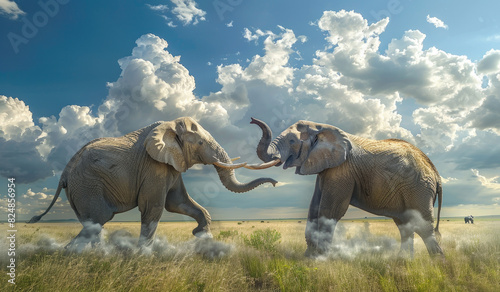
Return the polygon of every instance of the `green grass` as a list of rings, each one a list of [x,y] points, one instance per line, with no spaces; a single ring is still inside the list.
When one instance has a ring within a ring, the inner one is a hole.
[[[278,231],[268,228],[262,229],[255,230],[250,236],[242,235],[243,242],[247,245],[257,249],[270,251],[271,252],[275,251],[280,239],[281,239],[281,235]]]
[[[421,239],[416,236],[414,260],[396,257],[398,250],[387,250],[378,253],[360,252],[349,258],[329,257],[314,260],[303,257],[306,246],[304,236],[305,222],[289,221],[272,221],[261,226],[259,222],[214,222],[212,229],[216,242],[194,240],[190,233],[197,223],[190,222],[161,223],[158,230],[158,238],[167,237],[169,244],[176,247],[167,253],[148,255],[104,251],[100,249],[87,250],[80,254],[68,254],[53,244],[66,244],[80,229],[78,224],[43,223],[18,227],[16,286],[7,283],[6,255],[1,255],[0,282],[0,291],[243,291],[500,291],[500,227],[497,221],[485,221],[472,225],[466,225],[458,221],[441,222],[442,247],[446,255],[445,259],[429,257]],[[387,238],[398,241],[398,230],[392,222],[374,221],[369,224],[369,235],[375,238]],[[366,238],[355,235],[367,228],[364,221],[354,222],[346,221],[344,236],[347,243],[356,238]],[[107,236],[118,230],[127,230],[135,238],[139,233],[139,223],[112,223],[105,226]],[[231,250],[222,256],[208,256],[205,248],[226,249]],[[368,245],[377,244],[377,240],[368,240]],[[0,231],[4,235],[6,230],[2,224]],[[158,248],[171,248],[159,244]]]

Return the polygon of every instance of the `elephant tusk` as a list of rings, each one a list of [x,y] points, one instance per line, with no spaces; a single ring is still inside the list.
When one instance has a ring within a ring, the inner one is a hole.
[[[236,158],[232,158],[231,161],[235,161],[241,158],[242,157],[234,157]]]
[[[246,162],[237,164],[231,164],[225,163],[218,161],[216,162],[213,163],[213,164],[219,167],[227,169],[235,169],[240,168],[246,166]]]
[[[280,159],[275,159],[275,160],[261,164],[255,164],[243,166],[246,168],[249,169],[254,169],[254,170],[270,168],[270,167],[274,166],[280,162]]]

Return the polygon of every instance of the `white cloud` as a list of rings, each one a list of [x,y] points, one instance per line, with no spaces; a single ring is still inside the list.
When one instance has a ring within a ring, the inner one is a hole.
[[[172,9],[172,13],[181,21],[182,21],[185,26],[191,24],[195,25],[199,23],[199,21],[205,21],[206,12],[198,8],[196,2],[193,0],[171,0],[175,7]]]
[[[496,50],[490,50],[485,55],[478,63],[478,72],[485,74],[488,81],[488,85],[483,91],[486,98],[482,99],[481,105],[470,112],[470,114],[466,117],[466,121],[470,122],[470,126],[482,130],[490,130],[500,136],[500,51]]]
[[[42,130],[34,124],[31,112],[26,104],[19,99],[0,95],[0,162],[0,175],[6,177],[16,177],[17,181],[21,183],[32,182],[45,177],[52,175],[52,171],[48,164],[44,161],[37,150],[42,141],[38,138],[42,135]]]
[[[264,42],[265,50],[266,54],[262,57],[258,55],[254,56],[253,60],[245,71],[247,78],[254,79],[259,79],[269,84],[280,86],[287,84],[291,84],[291,80],[293,77],[293,69],[286,66],[288,62],[290,54],[293,52],[291,48],[292,46],[297,40],[292,30],[286,29],[276,41],[276,35],[271,35],[266,38]]]
[[[426,17],[427,22],[433,25],[437,28],[441,28],[448,29],[448,26],[441,20],[436,17],[430,17],[430,15],[427,15],[427,19]]]
[[[20,15],[24,15],[26,13],[25,12],[21,10],[15,2],[10,0],[0,0],[0,15],[5,15],[8,17],[12,19],[17,19]]]
[[[498,179],[500,176],[496,176],[491,178],[487,178],[484,176],[480,175],[479,171],[476,169],[471,169],[474,175],[483,186],[490,189],[496,190],[500,190],[500,184],[498,181]]]
[[[392,39],[384,55],[379,52],[380,41],[378,35],[384,32],[389,19],[383,19],[376,23],[369,25],[362,16],[354,12],[338,11],[340,12],[325,12],[318,22],[320,28],[329,32],[327,39],[333,47],[333,52],[318,51],[315,64],[333,70],[339,74],[339,82],[367,96],[390,96],[397,93],[401,98],[414,98],[419,104],[431,107],[422,107],[413,113],[414,122],[422,128],[418,138],[419,146],[440,149],[451,149],[456,138],[466,129],[467,115],[481,104],[485,97],[482,88],[482,78],[476,72],[476,65],[466,57],[453,55],[432,47],[425,50],[422,45],[426,35],[417,30],[406,31],[401,39]]]
[[[145,4],[152,10],[161,13],[160,16],[166,20],[168,26],[174,28],[178,26],[171,18],[164,13],[170,12],[176,18],[181,21],[184,26],[191,25],[196,25],[201,21],[205,21],[206,12],[202,10],[197,7],[197,3],[193,0],[171,0],[173,7],[171,10],[167,5],[155,5]],[[230,24],[232,25],[232,21]]]
[[[150,9],[154,11],[158,11],[162,12],[164,11],[168,11],[168,9],[169,9],[167,5],[154,5],[146,4]]]
[[[482,59],[478,62],[477,67],[478,72],[484,74],[488,74],[500,72],[500,50],[496,50],[492,49],[485,54]]]
[[[500,95],[497,89],[497,94],[493,95],[489,95],[484,101],[480,107],[471,112],[467,119],[471,121],[471,126],[478,129],[485,130],[490,130],[500,136]],[[500,74],[496,77],[500,79]],[[500,83],[499,81],[496,83]],[[500,89],[500,87],[497,88]]]
[[[172,119],[182,116],[190,116],[202,122],[213,123],[223,126],[227,123],[227,111],[217,103],[207,103],[196,98],[193,93],[195,86],[195,81],[188,71],[180,62],[180,56],[173,56],[167,51],[168,43],[164,40],[151,34],[147,34],[138,39],[131,56],[118,60],[122,71],[119,80],[109,84],[109,96],[99,108],[99,115],[115,127],[119,133],[126,133],[159,120]]]
[[[32,114],[27,105],[22,101],[17,98],[7,97],[0,94],[0,136],[7,140],[24,141],[33,141],[41,135],[41,131],[39,127],[35,125],[32,118]]]
[[[275,36],[275,34],[270,31],[267,31],[265,32],[259,29],[256,29],[254,34],[248,28],[244,28],[244,32],[243,37],[249,41],[255,41],[257,44],[258,39],[263,36]]]

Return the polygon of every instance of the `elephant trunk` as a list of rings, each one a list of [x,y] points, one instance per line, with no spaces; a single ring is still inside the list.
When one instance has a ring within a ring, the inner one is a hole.
[[[248,183],[243,183],[239,182],[236,178],[234,169],[227,168],[214,165],[215,168],[223,185],[229,190],[233,192],[240,193],[247,192],[253,189],[262,184],[267,183],[272,183],[274,187],[278,183],[274,179],[268,178],[259,178],[252,181]],[[225,150],[219,145],[215,142],[214,148],[216,155],[217,160],[225,164],[232,164],[231,160]]]
[[[262,136],[257,147],[257,154],[260,159],[265,162],[269,162],[280,157],[273,157],[273,154],[277,152],[276,146],[272,138],[272,132],[270,128],[266,123],[262,121],[257,119],[252,118],[251,124],[256,124],[261,128],[262,132]]]

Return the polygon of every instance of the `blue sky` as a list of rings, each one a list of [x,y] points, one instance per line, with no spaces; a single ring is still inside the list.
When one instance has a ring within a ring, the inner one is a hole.
[[[0,157],[0,174],[4,177],[15,175],[26,182],[18,186],[20,217],[27,218],[45,208],[50,201],[62,168],[74,151],[93,138],[125,134],[157,120],[169,120],[188,114],[199,120],[232,156],[241,156],[248,161],[258,161],[253,150],[259,138],[258,128],[248,124],[250,116],[260,117],[271,124],[275,135],[299,119],[308,119],[337,126],[351,133],[378,139],[393,137],[406,139],[423,149],[435,163],[445,181],[444,216],[500,215],[500,184],[497,178],[500,168],[500,25],[498,1],[415,1],[407,0],[375,1],[186,1],[45,1],[48,11],[39,2],[0,0]],[[241,180],[270,175],[283,183],[279,188],[261,188],[243,195],[230,194],[214,179],[207,179],[216,172],[209,166],[189,170],[184,175],[190,194],[210,211],[213,219],[291,217],[305,217],[314,185],[314,177],[300,177],[277,168],[259,172],[237,171]],[[126,102],[127,93],[142,89],[141,101],[127,120],[117,120],[116,114]],[[75,218],[64,196],[48,218]],[[135,211],[117,217],[123,219],[139,218]],[[165,83],[149,84],[151,78],[161,79]],[[180,111],[176,106],[184,102],[190,104]],[[158,70],[148,76],[145,70],[150,67]],[[112,129],[102,126],[110,120],[114,123]],[[349,216],[361,216],[357,210],[351,210]],[[166,213],[163,219],[179,219]],[[170,90],[165,84],[175,84]]]

